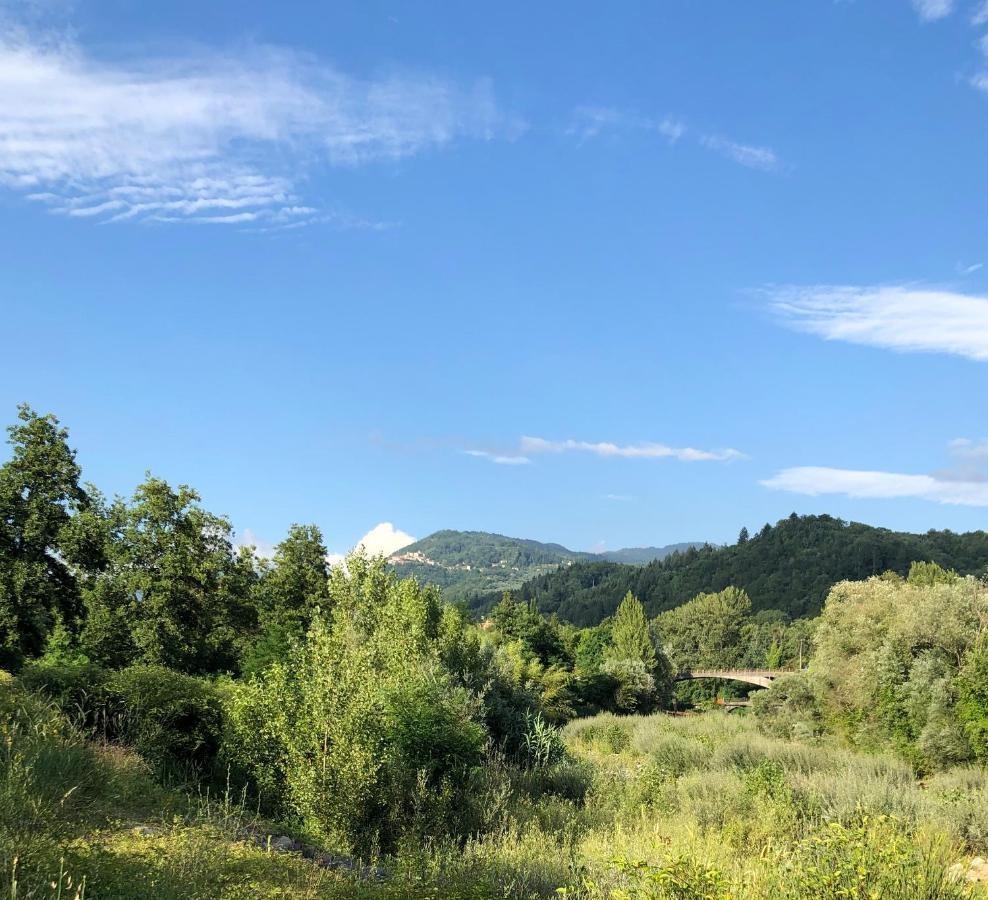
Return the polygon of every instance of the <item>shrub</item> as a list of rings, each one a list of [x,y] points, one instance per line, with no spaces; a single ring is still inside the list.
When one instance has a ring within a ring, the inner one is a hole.
[[[380,562],[370,563],[358,556],[349,558],[347,574],[336,570],[331,587],[333,616],[316,616],[305,641],[284,663],[268,667],[261,676],[231,690],[226,698],[227,729],[224,741],[225,757],[245,772],[273,810],[320,839],[364,851],[396,847],[404,835],[457,836],[469,831],[476,819],[471,798],[482,781],[480,767],[487,738],[480,701],[445,667],[439,645],[441,610],[437,595],[409,580],[399,582]]]
[[[40,662],[27,666],[20,677],[23,684],[49,698],[88,736],[134,747],[161,775],[186,777],[207,774],[213,765],[219,748],[222,729],[222,710],[215,685],[207,680],[185,675],[159,666],[136,666],[112,672],[90,664],[72,665],[53,665]]]
[[[778,896],[786,898],[833,900],[840,898],[907,897],[928,900],[960,900],[970,895],[965,885],[954,882],[949,876],[946,861],[936,848],[922,848],[900,821],[890,817],[861,815],[848,823],[832,822],[818,830],[797,845],[786,864],[779,868]]]
[[[216,758],[222,736],[222,708],[216,687],[208,680],[181,674],[160,666],[134,666],[112,674],[107,685],[108,718],[113,724],[113,736],[122,743],[133,747],[161,772],[188,774],[208,773]]]
[[[823,730],[823,718],[818,684],[808,675],[799,673],[780,677],[766,690],[759,691],[752,696],[751,703],[752,712],[761,730],[765,733],[778,737],[804,739],[819,735]]]

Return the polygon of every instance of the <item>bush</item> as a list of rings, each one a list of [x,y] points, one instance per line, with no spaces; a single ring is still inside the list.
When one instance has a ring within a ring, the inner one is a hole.
[[[316,616],[305,642],[282,664],[272,665],[258,677],[231,689],[225,700],[227,728],[224,740],[224,756],[248,775],[269,809],[321,840],[365,852],[396,847],[404,836],[433,837],[463,836],[477,821],[472,795],[481,790],[483,752],[488,739],[480,701],[445,667],[439,645],[441,610],[436,594],[410,580],[400,582],[380,564],[351,556],[347,573],[335,571],[331,588],[333,616]]]
[[[222,732],[222,708],[216,686],[208,680],[185,675],[157,666],[134,666],[114,673],[108,681],[108,719],[113,722],[115,739],[134,748],[160,771],[198,775],[209,772],[219,752]]]
[[[39,662],[26,667],[20,678],[26,688],[37,691],[49,698],[88,736],[133,747],[162,775],[186,777],[208,774],[218,753],[222,731],[222,710],[216,686],[207,680],[184,675],[163,667],[137,666],[112,672],[90,664],[74,665],[52,665]]]
[[[809,675],[800,673],[779,677],[768,689],[755,693],[751,700],[751,709],[760,729],[766,734],[789,739],[804,739],[817,736],[823,732],[823,719],[818,685]]]
[[[946,857],[936,852],[947,848],[922,848],[900,822],[890,817],[861,815],[849,823],[831,822],[798,844],[787,864],[779,868],[778,896],[786,898],[818,898],[828,900],[841,898],[908,897],[929,900],[959,900],[970,896],[969,888],[949,878]]]
[[[53,701],[60,709],[77,727],[90,734],[109,738],[109,729],[105,718],[108,696],[107,686],[112,673],[97,665],[88,663],[78,664],[52,663],[41,659],[26,665],[18,676],[21,683],[29,690],[38,692]]]

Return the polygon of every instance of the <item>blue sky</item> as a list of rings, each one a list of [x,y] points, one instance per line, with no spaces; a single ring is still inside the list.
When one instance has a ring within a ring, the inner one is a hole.
[[[0,406],[11,421],[18,401],[58,414],[69,427],[87,478],[108,492],[129,493],[146,471],[199,488],[207,505],[264,543],[275,543],[293,520],[320,524],[332,549],[343,551],[379,522],[419,537],[443,527],[480,529],[561,542],[578,549],[733,538],[796,509],[911,530],[982,528],[988,501],[985,387],[988,362],[988,213],[983,185],[988,146],[988,4],[943,0],[495,4],[176,2],[0,2]]]

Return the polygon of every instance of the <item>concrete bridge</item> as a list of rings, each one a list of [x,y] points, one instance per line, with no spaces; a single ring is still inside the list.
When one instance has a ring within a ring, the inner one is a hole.
[[[711,678],[736,681],[761,687],[769,687],[776,677],[788,674],[785,670],[753,669],[724,670],[704,669],[698,669],[681,672],[676,675],[674,681],[681,681]]]

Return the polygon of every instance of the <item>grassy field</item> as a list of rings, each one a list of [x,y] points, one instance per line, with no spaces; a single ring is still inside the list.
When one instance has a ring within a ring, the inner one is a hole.
[[[959,768],[919,781],[907,765],[891,757],[856,754],[834,745],[791,743],[760,735],[746,718],[717,712],[694,716],[598,717],[573,721],[564,731],[569,757],[548,771],[520,771],[507,766],[492,776],[500,788],[489,796],[490,831],[460,846],[410,845],[398,854],[374,862],[387,871],[387,878],[323,869],[296,853],[275,851],[244,838],[248,823],[279,835],[276,825],[259,823],[235,799],[162,787],[139,757],[122,748],[85,742],[55,708],[7,677],[0,686],[0,778],[0,891],[8,898],[180,898],[184,897],[439,898],[533,897],[626,898],[954,898],[988,895],[966,877],[971,858],[988,852],[988,777],[982,769]]]

